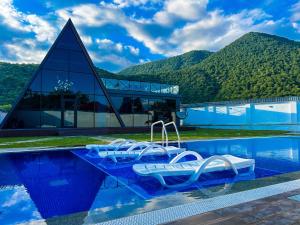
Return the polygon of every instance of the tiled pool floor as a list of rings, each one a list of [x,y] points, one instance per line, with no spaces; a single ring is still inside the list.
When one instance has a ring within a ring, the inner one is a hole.
[[[289,198],[289,197],[300,194],[300,189],[297,190],[249,202],[208,212],[172,222],[166,223],[163,225],[179,225],[183,224],[188,225],[237,225],[241,224],[252,225],[300,225],[300,202]]]

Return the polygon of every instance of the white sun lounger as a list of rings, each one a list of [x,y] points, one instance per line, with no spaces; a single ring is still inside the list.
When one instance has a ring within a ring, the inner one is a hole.
[[[133,160],[139,160],[144,156],[151,156],[166,155],[170,156],[175,154],[179,154],[186,150],[184,149],[186,148],[180,148],[172,146],[164,146],[157,144],[145,142],[138,142],[130,147],[128,150],[124,151],[104,151],[97,153],[100,158],[110,159],[114,162],[117,163],[119,158],[120,159],[124,159],[129,158]],[[141,150],[137,150],[140,145],[143,149]]]
[[[86,145],[86,149],[90,150],[89,151],[87,154],[88,156],[93,157],[97,156],[100,151],[117,151],[120,149],[127,149],[131,147],[133,145],[137,143],[137,141],[133,140],[121,139],[117,139],[105,145],[92,144]]]
[[[246,159],[237,157],[230,155],[217,155],[204,159],[197,153],[192,151],[186,151],[178,155],[169,163],[163,164],[164,163],[150,164],[149,163],[143,164],[137,164],[133,165],[133,169],[135,173],[141,176],[151,176],[157,179],[163,187],[173,188],[185,186],[197,181],[201,174],[205,173],[221,171],[228,170],[233,170],[238,175],[238,169],[249,168],[249,171],[254,171],[255,165],[255,159]],[[171,185],[167,184],[164,177],[180,176],[182,175],[186,175],[190,177],[184,182],[179,184]],[[184,157],[189,155],[196,156],[196,160],[189,161],[183,162],[177,162]]]

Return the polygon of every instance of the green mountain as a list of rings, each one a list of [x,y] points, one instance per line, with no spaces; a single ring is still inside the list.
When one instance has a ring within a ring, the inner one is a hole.
[[[24,87],[31,77],[34,72],[37,68],[37,64],[16,64],[6,63],[0,62],[0,109],[7,108],[7,105],[12,103],[22,91]]]
[[[200,62],[209,56],[214,53],[208,51],[202,50],[195,50],[183,54],[165,59],[160,60],[146,63],[140,65],[132,66],[123,70],[118,73],[121,75],[126,75],[147,74],[154,74],[163,73],[165,72],[177,70],[194,65]]]
[[[210,76],[216,83],[218,90],[216,94],[211,100],[222,100],[243,99],[273,97],[295,95],[300,95],[300,42],[293,41],[288,39],[272,35],[261,33],[252,32],[243,36],[231,44],[211,56],[199,64],[194,66],[191,70],[202,70]]]
[[[175,83],[179,84],[184,103],[188,103],[208,101],[213,101],[256,98],[286,96],[291,95],[300,95],[300,43],[284,38],[267,34],[254,32],[250,32],[227,46],[196,64],[189,67],[185,67],[179,70],[176,66],[173,70],[164,71],[158,70],[162,73],[153,74],[149,73],[145,74],[148,68],[156,65],[156,62],[130,67],[131,75],[137,79],[144,80],[149,79],[169,83]],[[144,74],[133,73],[133,71],[143,71]],[[128,70],[124,69],[121,74]]]

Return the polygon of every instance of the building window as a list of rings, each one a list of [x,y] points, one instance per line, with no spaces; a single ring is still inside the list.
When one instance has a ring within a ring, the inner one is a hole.
[[[41,98],[41,127],[44,128],[57,128],[61,127],[61,106],[62,102],[61,101],[61,97],[59,94],[49,93],[42,93]]]
[[[133,110],[132,98],[130,97],[112,97],[112,100],[115,107],[118,112],[119,112],[122,119],[126,127],[132,127],[134,126],[133,119],[134,121]]]
[[[148,125],[150,124],[149,117],[149,108],[148,99],[144,98],[136,97],[138,98],[133,98],[133,104],[134,122],[134,127],[150,126]]]

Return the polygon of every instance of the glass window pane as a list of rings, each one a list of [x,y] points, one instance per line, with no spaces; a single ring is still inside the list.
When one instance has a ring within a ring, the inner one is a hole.
[[[172,112],[172,110],[167,103],[167,100],[163,99],[151,99],[153,100],[149,100],[150,108],[151,106],[151,111],[153,112],[152,117],[152,122],[154,122],[160,120],[167,122],[173,121]]]
[[[143,82],[139,83],[141,84],[141,90],[143,91],[150,92],[151,90],[151,84],[147,82]]]
[[[121,88],[119,86],[119,81],[114,79],[105,79],[105,85],[107,89],[117,89]]]
[[[63,71],[45,70],[43,70],[42,73],[42,90],[43,92],[47,92],[58,93],[68,91],[70,88],[70,83],[68,79],[68,73]]]
[[[16,109],[7,124],[7,128],[17,129],[30,128],[40,128],[40,112],[39,110],[21,109]]]
[[[40,93],[36,92],[29,92],[27,91],[17,107],[10,120],[8,121],[7,126],[9,128],[39,128],[40,126]]]
[[[92,128],[94,127],[94,95],[87,95],[84,94],[80,95],[77,101],[77,108],[78,106],[77,113],[77,127],[81,127]]]
[[[95,127],[110,127],[110,108],[107,100],[105,96],[97,96],[96,94],[95,99]]]
[[[71,52],[70,57],[69,66],[70,71],[74,72],[83,73],[87,73],[91,74],[92,72],[91,68],[90,67],[86,57],[82,51],[78,52],[74,51],[75,52]]]
[[[178,94],[179,92],[179,86],[177,85],[173,85],[172,88],[172,94]]]
[[[40,92],[42,91],[41,88],[42,76],[41,78],[42,74],[40,71],[37,75],[36,73],[36,76],[32,82],[28,90]]]
[[[171,92],[171,88],[170,90],[171,86],[166,84],[161,84],[161,93],[166,94],[172,93]]]
[[[151,84],[151,92],[158,93],[162,92],[161,91],[161,85],[160,84],[152,83]]]
[[[129,97],[112,97],[112,101],[117,111],[119,112],[122,119],[126,127],[133,127],[133,118],[134,120],[133,114],[132,103],[132,99]]]
[[[94,78],[95,82],[94,80],[95,88],[95,95],[104,95],[103,91],[99,83],[99,82],[96,77]],[[105,85],[104,86],[105,88]]]
[[[73,73],[74,72],[70,73],[69,78],[72,85],[71,86],[71,91],[74,93],[93,94],[94,94],[94,76],[91,74]]]
[[[109,113],[109,117],[110,121],[109,123],[109,127],[121,127],[120,123],[112,109],[112,107]]]
[[[141,88],[140,83],[141,82],[131,81],[130,82],[130,90],[139,91],[140,91]]]
[[[152,119],[151,118],[152,122],[154,122],[160,120],[167,122],[173,121],[172,111],[175,109],[169,107],[171,106],[174,104],[171,102],[172,104],[168,105],[168,101],[164,99],[150,99],[149,102],[151,115]],[[175,110],[173,114],[175,115]]]
[[[23,98],[18,105],[18,109],[32,109],[39,110],[40,108],[40,94],[39,92],[35,92],[27,91],[24,96]]]
[[[69,49],[80,51],[81,49],[76,37],[75,37],[74,33],[71,28],[72,27],[66,27],[66,28],[62,34],[61,35],[56,47],[58,48]]]
[[[167,99],[167,102],[168,108],[171,113],[171,117],[170,119],[175,122],[176,122],[176,110],[177,112],[176,105],[176,100],[171,99]]]
[[[61,127],[61,96],[56,94],[50,93],[43,93],[41,97],[41,126],[42,128]]]
[[[130,82],[126,80],[120,80],[119,82],[120,90],[130,90]]]
[[[59,49],[55,48],[49,55],[45,63],[43,68],[46,69],[56,70],[60,70],[67,71],[69,66],[69,55],[67,50]]]
[[[149,110],[148,112],[149,107],[148,103],[148,99],[140,98],[139,97],[133,99],[134,120],[134,127],[138,127],[147,126],[150,124],[149,119]]]

